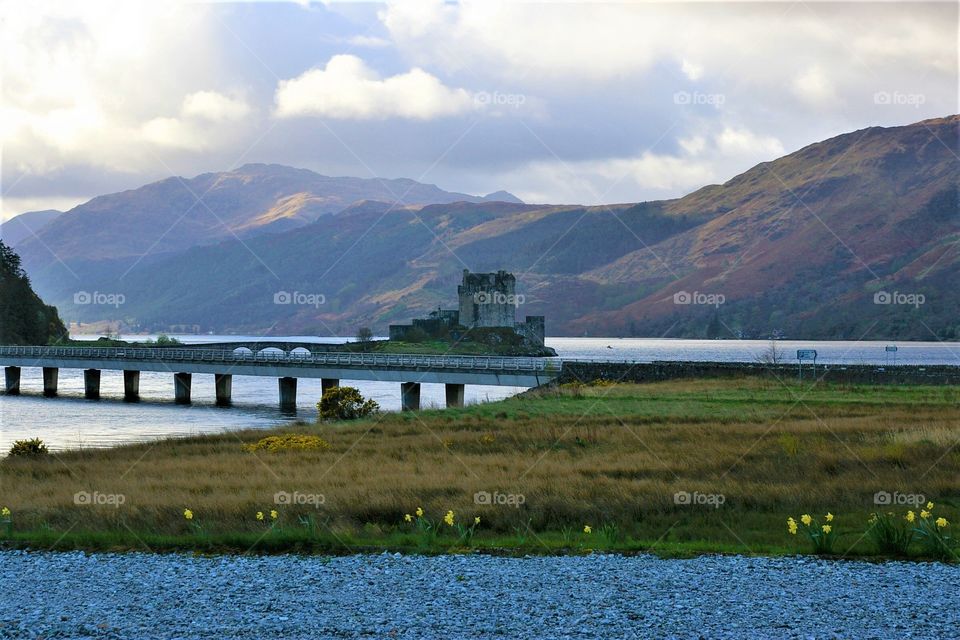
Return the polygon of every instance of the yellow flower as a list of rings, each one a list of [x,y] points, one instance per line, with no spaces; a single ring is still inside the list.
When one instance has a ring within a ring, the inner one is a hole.
[[[10,508],[4,507],[0,511],[0,516],[5,517],[9,517],[11,514]]]
[[[272,510],[271,509],[270,514],[271,519],[275,519],[274,520],[278,518],[278,513],[276,510]]]
[[[939,528],[944,528],[948,526],[949,522],[943,517],[939,517],[935,522],[936,526]]]
[[[479,525],[480,523],[480,517],[475,517],[474,520],[474,525]]]
[[[828,512],[825,516],[825,520],[828,522],[830,522],[834,519],[834,515],[832,513]]]
[[[449,526],[453,526],[454,524],[454,513],[452,510],[448,511],[444,518],[444,522]]]
[[[583,529],[584,534],[588,534],[592,533],[592,527],[588,525],[585,525]]]
[[[413,517],[409,514],[405,514],[404,519],[407,522],[412,522]]]
[[[812,517],[808,514],[803,514],[801,517],[801,521],[804,525],[809,526],[812,522]]]
[[[264,515],[262,511],[258,511],[257,513],[256,511],[256,518],[259,522],[260,521],[264,520]]]
[[[934,507],[934,503],[932,502],[928,502],[926,506],[927,511],[928,510],[932,510]]]
[[[826,524],[822,526],[822,529],[823,533],[827,534],[831,533],[832,529],[831,525]]]
[[[788,517],[787,522],[788,532],[792,535],[796,535],[798,527],[796,521],[792,517]]]
[[[183,513],[184,517],[188,520],[192,520],[193,518],[193,512],[189,509],[185,509]]]
[[[418,507],[415,512],[418,518],[419,517],[423,517],[424,513],[424,510],[421,508],[423,507]]]
[[[925,510],[921,510],[920,514],[921,518],[927,519],[925,518],[927,518],[931,515],[929,511]]]
[[[912,523],[915,521],[916,517],[915,512],[911,510],[909,510],[904,517],[906,521]]]

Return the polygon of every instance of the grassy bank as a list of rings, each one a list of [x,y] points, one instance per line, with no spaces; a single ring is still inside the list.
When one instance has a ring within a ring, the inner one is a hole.
[[[937,503],[935,515],[960,520],[959,390],[949,387],[857,387],[747,379],[561,388],[463,409],[384,415],[377,419],[347,424],[295,424],[271,432],[317,435],[330,445],[325,449],[251,453],[243,448],[268,434],[255,431],[60,454],[47,460],[5,459],[0,466],[0,503],[11,509],[12,544],[48,548],[347,552],[385,549],[443,552],[466,548],[550,553],[591,549],[652,550],[676,556],[696,552],[791,553],[809,548],[802,536],[787,535],[786,517],[833,512],[838,554],[875,555],[879,550],[863,534],[872,511],[904,512],[910,505],[876,506],[875,493],[921,494]],[[451,509],[455,525],[442,522]],[[418,526],[417,507],[425,509]]]

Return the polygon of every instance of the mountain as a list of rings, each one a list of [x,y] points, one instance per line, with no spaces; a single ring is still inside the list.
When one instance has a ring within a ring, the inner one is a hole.
[[[31,287],[30,281],[22,269],[20,257],[0,239],[0,344],[8,345],[35,344],[44,345],[67,337],[67,332],[55,308],[44,304]]]
[[[62,212],[51,209],[46,210],[27,212],[16,216],[1,224],[0,225],[0,237],[9,246],[14,246],[31,237],[60,216]]]
[[[398,206],[464,201],[481,203],[485,198],[441,190],[437,186],[406,179],[328,177],[306,170],[277,165],[247,164],[233,171],[203,174],[192,178],[171,177],[136,189],[97,197],[72,209],[42,229],[37,238],[27,239],[22,249],[24,261],[32,270],[52,260],[48,248],[55,248],[57,261],[96,261],[127,258],[139,261],[141,257],[180,251],[192,246],[249,237],[258,233],[283,231],[312,222],[323,216],[333,214],[358,201],[371,200],[398,202]]]
[[[386,325],[454,304],[461,271],[513,270],[525,299],[518,315],[546,315],[548,334],[692,337],[743,337],[951,339],[960,337],[960,290],[955,286],[960,262],[960,208],[956,197],[960,176],[956,145],[960,115],[898,127],[872,127],[832,138],[753,168],[723,184],[704,187],[682,198],[664,201],[597,206],[522,204],[501,198],[391,207],[392,199],[370,198],[291,229],[221,240],[165,254],[51,261],[30,271],[39,290],[71,317],[86,321],[112,319],[155,331],[177,324],[196,324],[211,331],[335,334],[352,335],[361,324],[384,332]],[[126,303],[116,307],[72,305],[76,290],[123,293]]]
[[[514,195],[504,190],[500,190],[483,196],[483,200],[495,202],[506,202],[516,204],[523,204],[523,201],[518,198]]]

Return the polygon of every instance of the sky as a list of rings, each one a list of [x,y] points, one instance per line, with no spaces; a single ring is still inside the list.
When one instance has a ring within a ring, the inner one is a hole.
[[[530,202],[597,204],[676,197],[828,137],[870,126],[895,126],[958,112],[958,11],[956,3],[691,2],[549,3],[511,2],[285,3],[65,2],[0,0],[2,218],[45,208],[66,209],[101,194],[133,188],[172,175],[191,176],[261,161],[308,168],[326,175],[408,177],[450,190],[479,194],[505,189]]]

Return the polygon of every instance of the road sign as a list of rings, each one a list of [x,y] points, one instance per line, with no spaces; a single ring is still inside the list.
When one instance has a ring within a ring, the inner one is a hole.
[[[817,351],[810,349],[801,349],[797,351],[797,360],[816,360],[817,356]]]

